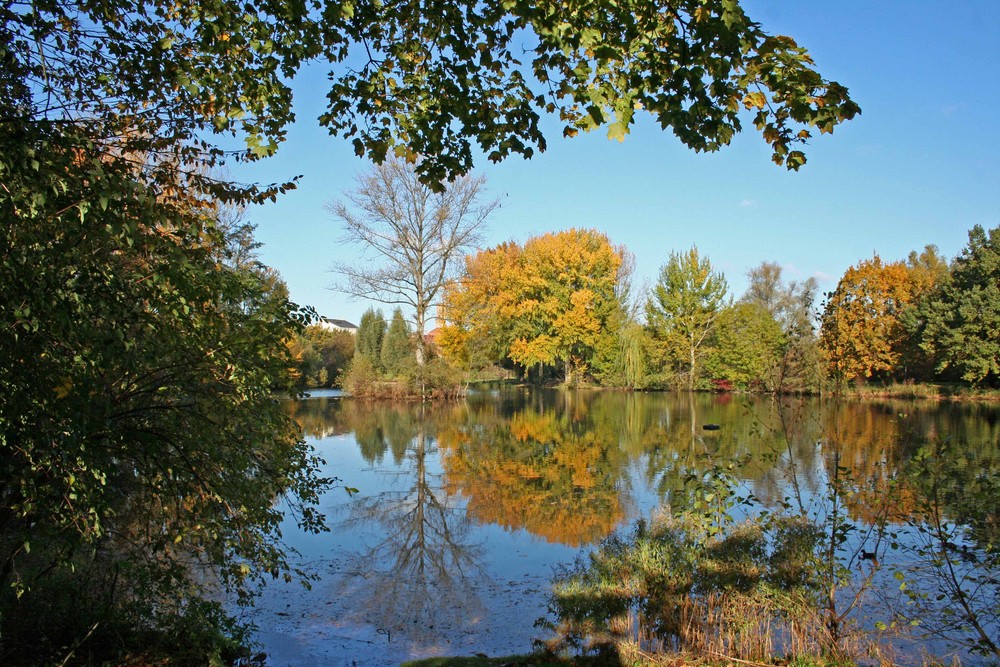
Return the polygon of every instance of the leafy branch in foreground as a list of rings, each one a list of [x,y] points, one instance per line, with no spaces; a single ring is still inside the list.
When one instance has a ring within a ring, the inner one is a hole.
[[[103,159],[91,136],[71,126],[5,143],[0,160],[2,183],[0,245],[0,368],[0,637],[0,660],[6,664],[59,662],[66,655],[65,642],[77,643],[76,659],[117,659],[123,643],[109,638],[135,631],[176,627],[182,618],[205,612],[205,627],[222,621],[215,602],[220,586],[246,602],[256,583],[268,576],[297,576],[280,539],[281,507],[274,501],[285,496],[306,530],[324,528],[315,501],[330,482],[316,475],[319,463],[282,410],[275,392],[291,388],[290,361],[285,344],[309,314],[290,303],[282,283],[255,264],[242,267],[216,222],[219,208],[201,191],[158,194],[127,161]]]
[[[156,154],[149,175],[163,185],[189,179],[229,196],[229,184],[215,182],[187,168],[198,160],[220,161],[227,152],[209,138],[228,135],[243,139],[243,148],[232,154],[250,160],[273,154],[293,118],[291,81],[306,62],[323,61],[331,68],[327,110],[318,119],[333,134],[352,140],[356,151],[380,164],[394,147],[407,156],[424,156],[417,169],[422,181],[433,188],[471,170],[476,150],[495,162],[514,154],[529,157],[547,146],[539,124],[542,114],[558,115],[565,136],[604,127],[610,139],[623,140],[642,111],[695,151],[713,151],[728,144],[749,120],[771,149],[773,162],[796,170],[807,161],[802,148],[817,133],[828,133],[860,112],[845,87],[820,75],[807,51],[790,37],[769,34],[745,12],[738,0],[627,0],[619,2],[460,3],[431,0],[421,3],[360,3],[323,0],[249,8],[230,0],[211,0],[187,7],[159,0],[103,4],[66,1],[43,3],[8,3],[1,8],[0,49],[6,102],[0,109],[0,123],[10,128],[27,124],[84,124],[111,128],[105,150]],[[277,190],[248,188],[242,194],[271,197]]]
[[[1000,492],[1000,471],[995,460],[970,475],[961,457],[947,444],[935,443],[920,450],[909,464],[906,475],[919,490],[916,512],[899,518],[905,523],[893,546],[904,554],[903,562],[893,573],[900,584],[902,602],[893,605],[895,617],[925,636],[941,639],[950,645],[962,647],[978,655],[1000,657],[1000,541],[996,510]]]

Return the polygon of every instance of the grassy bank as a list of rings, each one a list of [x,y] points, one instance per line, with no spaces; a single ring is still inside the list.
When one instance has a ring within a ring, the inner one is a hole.
[[[580,656],[572,658],[564,658],[545,653],[530,654],[498,657],[487,657],[482,655],[463,657],[438,657],[412,661],[403,663],[400,667],[606,667],[624,664],[617,655],[587,656]],[[630,665],[639,665],[642,663],[630,662]]]
[[[986,388],[979,388],[968,385],[955,383],[928,383],[898,382],[887,384],[871,384],[852,386],[841,391],[842,395],[867,399],[887,398],[970,401],[1000,401],[1000,389]]]
[[[701,656],[677,654],[663,654],[655,655],[643,653],[630,646],[626,646],[619,650],[596,656],[560,657],[545,653],[539,653],[498,657],[475,656],[463,657],[438,657],[402,663],[401,667],[681,667],[738,667],[749,665],[756,667],[766,667],[766,665],[804,667],[852,667],[855,663],[833,662],[820,657],[810,658],[800,657],[793,661],[777,657],[766,663],[751,662],[719,656]]]

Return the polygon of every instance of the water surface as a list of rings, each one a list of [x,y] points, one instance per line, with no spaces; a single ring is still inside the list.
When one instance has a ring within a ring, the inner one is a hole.
[[[545,635],[534,622],[545,615],[548,586],[553,573],[614,532],[663,505],[678,509],[691,504],[690,479],[736,463],[741,493],[765,504],[820,502],[835,470],[866,482],[846,508],[859,526],[877,520],[879,499],[902,465],[927,446],[947,442],[970,475],[999,466],[1000,413],[994,406],[926,403],[756,399],[729,395],[645,394],[500,388],[475,392],[462,402],[400,405],[355,401],[327,392],[287,405],[326,464],[324,471],[358,492],[335,488],[322,499],[332,530],[320,536],[300,534],[289,520],[285,538],[302,554],[294,562],[318,575],[311,590],[284,584],[269,585],[251,618],[262,628],[259,637],[273,665],[394,665],[406,659],[436,655],[505,654],[530,651],[533,639]],[[995,517],[997,497],[972,504],[992,508]]]

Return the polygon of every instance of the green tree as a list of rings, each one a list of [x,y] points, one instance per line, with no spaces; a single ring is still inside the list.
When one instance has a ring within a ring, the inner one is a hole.
[[[615,335],[602,336],[595,350],[592,361],[594,377],[604,386],[622,387],[632,390],[646,387],[649,380],[649,340],[645,330],[638,320],[642,305],[633,289],[632,284],[635,266],[635,256],[623,245],[616,248],[622,260],[618,272],[615,293],[618,305],[607,322],[606,328]]]
[[[628,0],[593,4],[559,3],[495,5],[482,12],[468,4],[440,4],[425,12],[392,5],[368,5],[328,11],[322,27],[328,58],[339,63],[363,47],[359,68],[341,69],[333,75],[329,109],[320,120],[334,133],[354,138],[356,151],[379,162],[394,143],[401,142],[409,153],[426,157],[417,167],[425,183],[436,184],[471,168],[474,148],[495,162],[515,153],[528,157],[547,146],[539,126],[539,113],[559,114],[565,136],[604,127],[610,139],[623,140],[633,124],[636,110],[641,108],[695,151],[714,151],[727,144],[742,129],[744,109],[771,148],[774,162],[796,170],[806,156],[796,148],[811,139],[811,131],[832,132],[836,125],[860,112],[842,85],[824,80],[813,68],[810,55],[790,37],[768,35],[735,0],[679,0],[671,3]]]
[[[947,259],[940,256],[938,247],[933,244],[927,244],[922,252],[911,251],[907,257],[906,264],[911,273],[911,278],[914,283],[915,290],[918,294],[931,292],[935,287],[944,283],[950,276],[950,267]]]
[[[407,362],[412,358],[414,346],[409,326],[403,316],[401,309],[396,308],[382,343],[381,354],[381,363],[387,374],[394,377],[400,375],[403,371]]]
[[[706,355],[705,372],[713,378],[728,380],[738,388],[772,391],[776,390],[777,371],[786,342],[785,335],[780,326],[766,309],[759,305],[750,303],[739,303],[722,310],[717,320],[710,352]]]
[[[383,341],[386,334],[387,324],[381,311],[370,307],[362,316],[356,334],[355,358],[364,357],[377,371],[381,371],[383,367],[381,362]]]
[[[758,305],[766,310],[780,326],[784,339],[778,362],[774,368],[771,383],[775,390],[781,392],[794,392],[813,391],[819,387],[822,375],[820,354],[816,332],[814,306],[817,290],[817,282],[813,277],[801,282],[797,281],[785,282],[782,276],[782,268],[778,263],[763,262],[748,272],[748,287],[740,301],[744,303]]]
[[[1000,340],[997,335],[1000,325],[1000,226],[987,231],[977,225],[969,233],[969,242],[953,263],[950,280],[943,281],[921,310],[924,323],[921,347],[938,361],[938,372],[954,372],[964,380],[975,384],[996,383],[1000,378]]]
[[[795,170],[806,161],[800,150],[815,129],[824,134],[860,112],[843,85],[822,79],[807,51],[789,37],[769,35],[735,0],[680,0],[667,4],[640,0],[584,6],[507,4],[480,11],[461,3],[426,8],[310,2],[250,11],[230,0],[217,0],[182,9],[151,0],[124,8],[65,2],[41,6],[12,5],[4,10],[5,105],[11,110],[0,117],[37,120],[88,118],[116,122],[131,148],[178,151],[175,140],[238,132],[247,138],[247,158],[273,153],[293,115],[290,80],[305,61],[320,58],[334,65],[357,59],[359,67],[333,67],[327,110],[318,119],[333,133],[353,140],[357,152],[381,162],[393,145],[426,158],[418,167],[425,184],[439,184],[472,168],[473,144],[492,161],[545,149],[539,114],[559,114],[565,135],[606,126],[609,137],[621,140],[633,125],[635,109],[643,109],[695,151],[717,150],[742,129],[741,111],[748,110],[777,162]],[[208,148],[216,160],[223,152],[193,140],[180,149],[189,159]],[[165,160],[161,168],[179,172],[184,163]]]
[[[186,615],[191,623],[218,628],[217,586],[198,572],[208,567],[228,589],[246,596],[261,577],[294,573],[278,538],[282,513],[274,499],[287,494],[306,528],[319,529],[321,519],[312,506],[324,481],[316,476],[316,462],[274,394],[291,388],[291,360],[285,346],[307,313],[298,311],[272,273],[225,260],[232,254],[216,221],[218,211],[197,192],[158,193],[143,180],[141,168],[86,152],[92,138],[70,126],[30,135],[0,155],[4,195],[0,199],[0,280],[5,296],[0,301],[0,609],[5,662],[38,664],[65,658],[65,648],[89,638],[87,653],[117,662],[118,638],[139,627],[165,628]],[[100,197],[118,198],[104,208]]]
[[[302,362],[300,366],[300,385],[307,387],[329,387],[337,384],[341,375],[355,354],[355,337],[350,331],[333,330],[317,324],[307,326],[298,337],[298,344],[302,350]]]
[[[906,332],[906,336],[901,345],[901,358],[905,360],[905,372],[907,377],[927,381],[933,380],[937,372],[938,360],[935,356],[933,347],[924,347],[924,337],[932,300],[950,278],[950,268],[948,262],[938,254],[938,247],[929,243],[920,254],[911,250],[906,261],[906,265],[909,272],[913,291],[912,301],[900,315],[900,321]]]
[[[672,252],[666,264],[662,267],[659,280],[647,302],[646,309],[647,324],[654,338],[669,361],[686,367],[689,391],[695,388],[698,375],[698,362],[705,352],[704,345],[715,328],[717,319],[727,304],[728,285],[723,275],[713,270],[709,259],[700,256],[695,246],[685,253]]]

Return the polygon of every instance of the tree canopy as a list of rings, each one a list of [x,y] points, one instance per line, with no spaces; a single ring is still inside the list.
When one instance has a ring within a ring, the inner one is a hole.
[[[248,7],[231,0],[213,0],[190,6],[148,0],[128,5],[63,2],[5,5],[0,33],[4,92],[0,119],[15,124],[85,123],[107,140],[106,151],[154,153],[160,158],[152,173],[164,183],[173,183],[191,162],[222,159],[224,151],[207,138],[216,133],[236,135],[246,141],[240,156],[249,160],[274,153],[293,117],[291,81],[305,62],[320,61],[330,65],[329,105],[319,120],[333,134],[353,141],[357,153],[380,163],[394,146],[409,156],[424,156],[417,168],[422,180],[432,187],[472,169],[475,149],[495,161],[513,154],[529,157],[547,145],[538,123],[542,114],[559,114],[565,136],[604,127],[610,138],[623,140],[641,109],[695,151],[711,151],[728,144],[749,119],[771,148],[773,161],[795,170],[806,161],[801,148],[816,132],[827,133],[860,111],[844,86],[822,78],[807,51],[790,37],[772,35],[748,16],[738,0],[646,0],[476,4],[435,1],[366,3],[319,0]],[[240,191],[247,196],[271,196],[251,188]]]
[[[381,363],[385,372],[391,376],[397,376],[402,373],[407,363],[413,356],[414,343],[408,326],[400,308],[396,308],[394,311],[382,342],[381,353]]]
[[[507,358],[524,368],[559,365],[564,366],[566,382],[571,381],[574,373],[587,367],[602,337],[609,335],[608,322],[622,307],[616,289],[623,256],[603,234],[592,230],[572,229],[531,238],[522,247],[508,242],[466,258],[466,276],[448,287],[446,316],[451,325],[446,329],[442,346],[450,356],[470,358],[469,345],[492,350],[497,361]]]
[[[741,299],[742,303],[757,305],[763,307],[780,327],[783,338],[778,359],[774,361],[770,381],[776,391],[813,391],[818,388],[822,374],[817,338],[814,324],[815,316],[814,303],[818,287],[816,279],[811,277],[803,281],[791,281],[786,283],[782,276],[782,268],[779,264],[766,261],[748,271],[748,287]]]
[[[9,147],[0,156],[0,219],[0,370],[0,622],[6,664],[45,664],[65,658],[65,645],[87,639],[111,653],[122,645],[108,638],[139,627],[161,627],[204,608],[214,587],[198,568],[211,568],[229,589],[247,594],[261,576],[292,573],[278,530],[283,515],[274,499],[286,493],[308,529],[320,529],[320,518],[312,504],[325,482],[316,475],[317,463],[274,395],[290,388],[292,359],[285,344],[305,318],[274,274],[244,257],[245,245],[234,245],[217,223],[218,207],[189,192],[161,196],[128,161],[103,161],[71,127],[37,141]],[[113,663],[122,657],[103,653]]]
[[[963,380],[977,384],[1000,380],[1000,340],[996,334],[1000,325],[1000,226],[987,231],[977,225],[969,233],[969,242],[953,264],[950,279],[938,280],[939,289],[931,293],[921,313],[925,321],[921,346],[937,360],[939,371],[954,370]]]
[[[698,362],[704,352],[703,345],[715,329],[716,321],[727,305],[728,284],[723,274],[714,270],[708,258],[700,255],[695,246],[685,253],[672,252],[661,270],[659,281],[654,287],[646,306],[647,325],[655,339],[661,341],[670,361],[687,367],[688,389],[693,390],[696,384]]]
[[[832,375],[843,380],[867,379],[874,376],[890,374],[896,370],[907,335],[901,320],[904,310],[914,301],[913,284],[909,271],[903,262],[884,263],[877,254],[871,259],[862,261],[848,269],[827,301],[822,316],[820,343]]]

